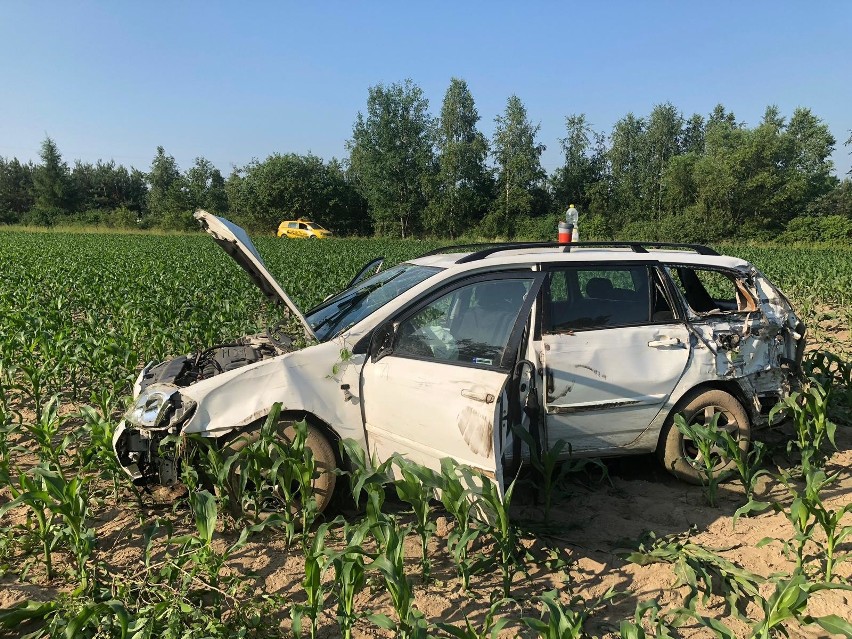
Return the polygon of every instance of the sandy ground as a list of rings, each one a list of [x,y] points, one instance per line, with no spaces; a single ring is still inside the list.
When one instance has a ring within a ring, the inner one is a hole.
[[[612,588],[623,594],[594,612],[586,628],[593,636],[614,636],[622,619],[631,618],[638,602],[655,598],[664,609],[679,606],[688,590],[679,586],[672,565],[659,563],[642,566],[626,560],[625,555],[652,531],[659,537],[673,535],[712,550],[741,567],[764,577],[793,568],[777,543],[756,547],[764,537],[789,538],[793,532],[784,514],[766,514],[732,523],[733,512],[745,501],[741,487],[734,481],[724,485],[718,507],[708,507],[701,487],[688,486],[670,477],[650,455],[607,462],[610,477],[602,480],[598,471],[579,475],[562,484],[547,525],[542,520],[542,507],[534,505],[532,492],[522,489],[515,499],[515,515],[525,531],[523,545],[532,554],[527,563],[528,574],[516,574],[511,593],[518,603],[505,605],[502,610],[514,619],[539,615],[534,596],[554,588],[562,589],[566,600],[575,595],[590,603]],[[491,592],[501,587],[498,573],[474,576],[472,593],[463,592],[445,543],[452,522],[436,507],[437,536],[430,542],[434,578],[428,585],[420,583],[418,563],[419,541],[411,535],[407,542],[407,559],[416,594],[416,605],[430,620],[461,624],[466,615],[474,624],[482,622]],[[95,524],[98,534],[98,558],[111,566],[111,572],[137,573],[141,565],[144,527],[156,517],[170,517],[181,528],[189,523],[184,500],[156,504],[149,496],[141,511],[126,493],[116,505],[109,497],[96,510]],[[298,548],[288,550],[280,534],[273,531],[256,536],[229,562],[228,569],[247,575],[256,591],[285,596],[287,601],[302,601],[303,562]],[[39,566],[20,582],[11,571],[0,579],[0,607],[5,608],[27,599],[45,600],[73,586],[59,578],[47,583]],[[827,503],[838,509],[852,496],[852,428],[838,430],[838,451],[832,455],[826,469],[841,472],[838,481],[831,489]],[[813,595],[807,611],[815,615],[835,614],[852,619],[852,592],[828,591]],[[378,580],[357,598],[361,609],[393,615],[389,600]],[[703,610],[708,614],[725,620],[742,635],[746,627],[731,616],[722,596],[712,596]],[[785,488],[772,479],[762,478],[756,497],[789,502]],[[331,637],[339,634],[332,610],[322,616],[320,636]],[[818,626],[791,629],[792,637],[818,637],[826,635]],[[381,636],[381,631],[365,621],[358,626],[357,636]],[[680,629],[680,637],[711,636],[707,630],[691,626]],[[838,565],[837,575],[846,580],[852,579],[852,561]],[[221,531],[216,539],[221,548],[236,537],[234,533]],[[503,635],[530,634],[525,628],[511,623]],[[389,496],[388,506],[405,518],[403,505]],[[290,621],[285,609],[278,621],[285,633]],[[790,465],[781,454],[767,467]],[[565,567],[555,568],[546,558],[561,557]],[[760,615],[754,604],[745,611],[751,617]],[[770,444],[779,440],[779,432],[769,433]],[[817,571],[820,560],[813,558],[810,569]],[[495,550],[485,543],[481,551],[491,554]],[[852,552],[852,544],[846,542],[841,552]],[[12,521],[22,518],[22,512],[11,513]]]

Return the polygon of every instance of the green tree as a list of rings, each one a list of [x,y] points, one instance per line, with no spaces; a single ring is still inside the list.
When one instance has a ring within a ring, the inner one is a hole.
[[[353,188],[347,181],[341,165],[335,159],[327,165],[318,157],[310,154],[305,156],[294,154],[274,154],[262,162],[256,160],[230,175],[226,188],[230,204],[241,223],[253,230],[271,232],[275,231],[282,220],[302,217],[309,218],[338,232],[357,232],[364,217],[364,204]]]
[[[644,140],[645,122],[642,118],[637,118],[633,113],[629,113],[616,122],[610,137],[610,145],[608,156],[612,192],[611,217],[616,228],[620,228],[629,220],[636,220],[648,217],[642,203],[643,175],[647,169]]]
[[[693,114],[685,124],[682,139],[682,151],[685,153],[702,153],[704,149],[704,137],[705,125],[704,118],[699,114]]]
[[[796,108],[786,128],[786,137],[790,145],[787,166],[791,172],[788,181],[786,194],[789,200],[789,209],[784,217],[786,221],[795,215],[803,213],[808,204],[827,194],[837,185],[838,181],[833,174],[834,166],[830,157],[834,150],[836,141],[826,125],[807,108]]]
[[[34,221],[39,223],[52,224],[58,217],[69,213],[73,205],[73,187],[68,166],[63,160],[56,144],[49,136],[42,143],[40,155],[41,164],[36,166],[33,173],[34,211]]]
[[[642,192],[642,202],[652,210],[656,221],[661,220],[664,203],[665,172],[670,160],[681,153],[684,122],[682,115],[670,102],[654,106],[648,119],[648,123],[643,138],[645,149],[643,154],[647,159]]]
[[[4,158],[0,158],[0,223],[10,224],[19,222],[24,214],[31,209],[34,203],[33,188],[33,166],[29,164],[22,164],[16,157],[8,161]]]
[[[827,216],[839,216],[852,221],[852,179],[846,178],[838,183],[831,191],[815,200],[807,205],[806,210],[807,215],[820,217]]]
[[[195,227],[185,181],[174,158],[166,154],[162,146],[158,146],[156,154],[147,177],[149,186],[148,197],[148,215],[145,221],[146,225],[178,229],[190,229]]]
[[[550,180],[555,201],[564,209],[573,203],[582,211],[589,211],[592,207],[593,196],[597,185],[604,179],[605,162],[598,134],[593,131],[584,114],[566,116],[566,137],[560,140],[564,156],[564,164],[555,171]]]
[[[484,136],[476,127],[479,116],[466,81],[453,78],[444,98],[439,123],[437,128],[438,168],[431,191],[432,197],[425,215],[425,226],[434,233],[455,237],[466,231],[481,220],[490,202],[493,179],[486,165],[488,144]]]
[[[344,163],[333,157],[326,165],[328,183],[328,187],[326,192],[328,201],[327,222],[336,233],[347,234],[368,235],[374,232],[366,201],[357,190]]]
[[[228,213],[228,203],[224,179],[218,169],[208,160],[202,157],[197,157],[192,167],[186,172],[184,179],[186,186],[186,192],[189,208],[193,210],[202,209],[220,215]]]
[[[526,109],[518,96],[512,95],[508,100],[504,113],[495,118],[496,127],[493,137],[492,152],[497,169],[497,186],[498,196],[483,228],[487,234],[512,234],[517,219],[545,211],[536,210],[536,201],[543,189],[546,174],[541,165],[540,158],[546,147],[535,140],[541,126],[532,124],[528,119]]]
[[[354,123],[352,139],[347,142],[350,170],[356,186],[367,202],[377,233],[405,236],[411,234],[420,224],[427,201],[426,192],[434,166],[433,137],[434,123],[428,113],[428,101],[423,97],[422,90],[409,79],[402,84],[378,85],[369,88],[366,115],[359,112]]]

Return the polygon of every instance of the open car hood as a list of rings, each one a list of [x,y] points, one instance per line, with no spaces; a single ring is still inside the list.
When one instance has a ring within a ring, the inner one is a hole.
[[[316,340],[316,336],[303,314],[292,301],[281,286],[269,272],[259,254],[244,229],[223,218],[214,215],[203,210],[197,210],[194,215],[205,231],[211,235],[214,239],[249,275],[268,299],[277,304],[284,304],[300,321],[307,337]]]

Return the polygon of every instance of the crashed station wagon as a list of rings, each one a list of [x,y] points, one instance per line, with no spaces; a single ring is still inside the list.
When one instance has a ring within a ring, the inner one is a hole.
[[[243,267],[268,298],[297,316],[309,345],[297,349],[297,339],[271,331],[145,367],[134,386],[134,402],[114,435],[114,449],[121,464],[136,483],[171,485],[179,479],[179,457],[158,444],[168,435],[195,434],[225,442],[256,433],[276,402],[282,403],[279,430],[284,437],[289,423],[308,421],[308,445],[322,470],[318,508],[327,506],[335,483],[332,468],[346,463],[338,454],[338,439],[356,440],[373,460],[397,453],[438,471],[445,456],[478,469],[501,487],[530,453],[524,441],[546,450],[562,439],[566,455],[599,457],[656,452],[665,468],[684,480],[698,482],[698,448],[675,427],[673,417],[679,412],[692,422],[715,419],[748,447],[750,430],[766,423],[769,410],[794,387],[803,353],[805,329],[785,296],[749,262],[697,245],[630,243],[511,243],[443,248],[381,271],[381,258],[366,265],[345,289],[303,314],[268,270],[245,231],[224,219],[200,210],[194,215],[217,243]]]

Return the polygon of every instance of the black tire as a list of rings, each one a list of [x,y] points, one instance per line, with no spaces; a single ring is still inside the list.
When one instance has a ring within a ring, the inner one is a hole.
[[[705,423],[711,419],[714,413],[721,413],[718,425],[737,435],[740,448],[746,450],[750,443],[750,422],[747,411],[735,397],[723,390],[714,389],[693,392],[681,400],[669,416],[662,430],[657,450],[657,454],[665,468],[676,477],[689,483],[702,484],[702,475],[697,465],[700,456],[694,445],[679,431],[674,422],[674,415],[682,412],[688,423],[700,422]],[[722,472],[734,464],[720,455],[714,467],[714,472]]]
[[[318,472],[313,481],[313,492],[317,506],[317,510],[320,514],[327,508],[334,494],[337,476],[334,471],[337,467],[337,459],[333,448],[328,439],[321,430],[308,422],[305,447],[312,451]],[[237,451],[259,438],[260,429],[240,434],[225,447],[232,451]],[[292,420],[281,420],[277,426],[278,433],[289,442],[296,435]],[[290,509],[296,511],[300,509],[299,504],[291,504]],[[259,513],[259,518],[263,518],[263,513]]]

